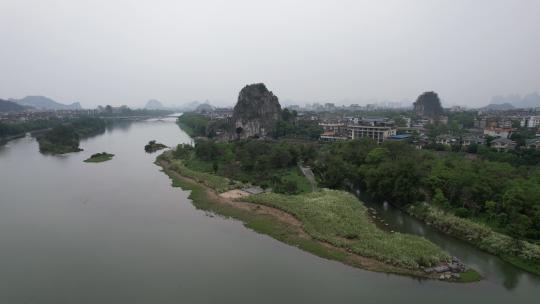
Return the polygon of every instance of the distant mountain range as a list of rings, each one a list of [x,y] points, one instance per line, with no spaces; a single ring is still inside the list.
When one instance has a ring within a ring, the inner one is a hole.
[[[493,97],[490,104],[482,109],[491,110],[509,110],[517,108],[533,108],[540,107],[540,94],[537,92],[533,92],[533,93],[522,96],[518,94],[513,94],[502,96],[497,96]]]
[[[153,99],[150,99],[146,104],[144,108],[150,110],[159,110],[180,111],[193,111],[197,109],[200,105],[207,104],[207,101],[206,103],[202,103],[198,101],[194,101],[178,106],[179,105],[168,106],[164,106],[163,103],[157,100]]]
[[[20,112],[24,111],[28,109],[28,107],[23,106],[11,101],[5,100],[0,99],[0,112]]]
[[[501,104],[490,104],[487,106],[481,108],[481,110],[496,111],[503,111],[515,109],[516,107],[509,103],[505,103]]]
[[[80,103],[76,102],[68,105],[57,102],[47,97],[43,96],[27,96],[21,99],[12,99],[8,100],[23,106],[28,106],[32,107],[36,109],[45,110],[77,110],[82,109]]]
[[[152,99],[148,101],[145,106],[145,109],[152,110],[160,110],[164,109],[164,108],[163,104],[159,101],[154,99]]]

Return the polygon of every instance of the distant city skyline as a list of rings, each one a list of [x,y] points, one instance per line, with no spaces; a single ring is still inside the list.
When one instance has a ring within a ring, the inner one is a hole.
[[[85,1],[63,0],[8,0],[0,2],[0,36],[2,40],[0,51],[0,99],[21,98],[28,95],[43,95],[62,103],[80,102],[86,108],[107,104],[143,107],[148,100],[157,99],[167,105],[209,100],[214,105],[233,105],[242,86],[263,81],[282,101],[300,104],[308,102],[365,103],[388,100],[413,102],[423,91],[437,91],[445,106],[460,105],[475,107],[486,106],[495,95],[524,94],[540,91],[540,49],[538,13],[540,9],[540,1],[483,0],[347,1],[314,0],[310,1],[220,1],[216,0],[186,1],[160,0],[149,1],[107,0]]]

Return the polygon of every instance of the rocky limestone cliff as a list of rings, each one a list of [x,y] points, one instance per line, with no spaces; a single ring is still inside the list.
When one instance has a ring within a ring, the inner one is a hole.
[[[234,125],[233,136],[237,138],[266,137],[271,132],[274,127],[276,122],[280,119],[281,109],[277,96],[267,89],[263,83],[246,85],[239,93],[238,101],[234,108],[234,112],[232,120]]]
[[[416,114],[423,117],[433,119],[437,119],[443,115],[443,109],[439,98],[437,93],[433,92],[425,92],[419,96],[414,104],[413,104]]]

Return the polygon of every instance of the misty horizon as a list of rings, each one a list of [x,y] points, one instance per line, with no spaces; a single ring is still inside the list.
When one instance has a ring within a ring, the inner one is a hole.
[[[540,42],[536,36],[540,27],[535,17],[540,7],[539,1],[417,1],[404,3],[399,1],[313,1],[291,4],[285,0],[269,3],[254,1],[204,1],[179,3],[175,1],[95,1],[91,3],[59,0],[43,5],[40,0],[3,1],[0,5],[0,32],[3,42],[0,52],[0,63],[3,68],[0,84],[0,99],[21,98],[28,95],[43,95],[65,104],[80,102],[85,109],[103,105],[143,107],[149,99],[155,99],[167,106],[207,100],[215,106],[233,106],[241,88],[250,83],[264,82],[284,105],[309,103],[364,104],[391,101],[409,105],[424,91],[438,92],[444,106],[462,105],[480,107],[489,104],[494,96],[515,94],[524,95],[540,91],[540,61],[536,59],[540,51]]]

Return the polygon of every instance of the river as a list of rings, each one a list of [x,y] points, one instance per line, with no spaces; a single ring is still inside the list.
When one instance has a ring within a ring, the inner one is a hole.
[[[190,142],[191,138],[178,128],[172,118],[117,124],[103,134],[81,141],[84,151],[61,156],[40,155],[35,139],[28,137],[12,140],[0,148],[0,303],[16,304],[23,303],[115,303],[383,303],[536,303],[540,295],[540,278],[529,274],[461,242],[440,234],[393,209],[380,209],[381,213],[395,229],[424,235],[479,270],[487,278],[479,283],[461,284],[421,280],[402,276],[365,271],[320,258],[247,229],[238,221],[210,215],[193,207],[186,191],[172,187],[169,179],[153,162],[157,154],[145,154],[143,147],[150,140],[154,139],[169,146]],[[94,164],[83,162],[89,155],[103,151],[116,154],[112,161]]]

